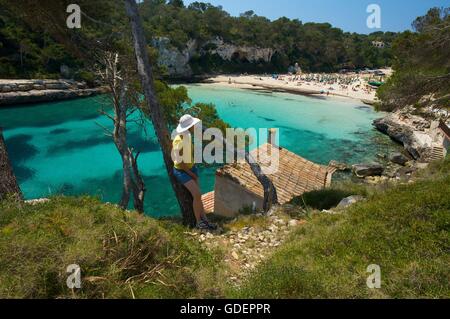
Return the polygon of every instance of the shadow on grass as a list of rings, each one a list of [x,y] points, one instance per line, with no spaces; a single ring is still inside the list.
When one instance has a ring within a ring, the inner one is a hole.
[[[353,195],[353,192],[337,189],[324,189],[322,190],[312,191],[304,194],[295,198],[291,200],[290,204],[303,207],[304,208],[311,208],[319,210],[327,210],[338,205],[341,200],[349,196]]]

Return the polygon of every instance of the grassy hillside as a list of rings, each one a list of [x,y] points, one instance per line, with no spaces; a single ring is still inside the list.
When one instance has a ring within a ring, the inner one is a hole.
[[[441,298],[450,296],[450,253],[450,159],[423,172],[421,178],[415,183],[366,189],[353,185],[342,185],[337,189],[309,194],[295,206],[285,209],[290,214],[310,212],[306,225],[298,226],[289,236],[288,240],[246,278],[240,287],[228,286],[228,274],[223,251],[207,250],[184,227],[172,222],[157,220],[122,210],[91,198],[55,197],[50,202],[31,205],[4,201],[0,203],[0,297],[14,298],[206,298],[229,297],[276,298]],[[367,199],[338,214],[332,215],[316,212],[311,206],[321,209],[337,203],[340,198],[353,193],[365,194]],[[72,291],[66,287],[66,267],[71,264],[81,265],[83,285],[81,290]],[[381,289],[367,289],[367,268],[371,263],[381,266]],[[248,223],[261,223],[265,217],[254,216]]]
[[[331,215],[323,214],[313,214],[308,224],[300,228],[292,234],[288,242],[258,269],[235,295],[239,297],[274,298],[445,298],[450,296],[450,253],[450,160],[443,165],[437,165],[431,168],[421,180],[413,184],[397,186],[371,194],[367,201],[356,204],[342,214]],[[369,274],[365,271],[369,264],[378,264],[381,268],[381,289],[368,289],[365,283]]]
[[[21,205],[4,202],[0,204],[0,297],[15,298],[63,298],[68,297],[93,298],[146,298],[212,297],[218,295],[215,277],[219,274],[220,263],[197,243],[184,235],[185,229],[177,225],[154,220],[134,213],[124,212],[119,209],[90,198],[62,198],[55,198],[49,203],[34,205]],[[66,286],[66,267],[71,264],[81,265],[83,288],[72,293]]]

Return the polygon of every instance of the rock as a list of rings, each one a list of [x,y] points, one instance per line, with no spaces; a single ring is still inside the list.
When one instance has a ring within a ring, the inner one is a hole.
[[[66,85],[68,84],[61,82],[57,82],[59,83],[50,83],[46,84],[46,88],[49,89],[60,90],[64,90],[69,89],[69,85]]]
[[[40,198],[38,199],[26,200],[25,203],[33,205],[49,202],[51,200],[47,198]]]
[[[70,89],[70,86],[66,83],[62,81],[60,82],[56,80],[48,81],[50,80],[42,81],[40,85],[39,82],[34,80],[10,80],[13,81],[17,81],[17,83],[12,82],[6,86],[2,86],[4,91],[5,87],[9,89],[9,91],[5,92],[0,95],[0,106],[5,105],[10,105],[32,103],[48,102],[71,99],[92,96],[98,94],[106,93],[108,90],[103,87],[88,89]],[[24,82],[34,90],[22,91],[18,89],[18,84],[23,85]],[[52,87],[59,87],[65,89],[48,89],[49,84]]]
[[[372,123],[379,131],[389,136],[394,140],[402,144],[407,151],[415,160],[422,159],[427,159],[432,152],[432,147],[433,139],[429,131],[430,123],[429,121],[415,115],[408,114],[410,111],[399,111],[392,113],[385,117],[376,120]]]
[[[350,170],[350,167],[346,164],[344,163],[340,163],[334,160],[333,160],[329,162],[329,166],[338,170],[339,171],[346,171]]]
[[[155,47],[158,51],[158,64],[167,68],[168,73],[172,76],[183,77],[188,77],[192,75],[192,70],[189,64],[190,59],[194,54],[194,50],[196,46],[196,41],[190,41],[185,49],[181,51],[172,45],[169,38],[165,37],[159,37],[152,40],[153,47]]]
[[[357,164],[352,166],[352,169],[355,175],[360,178],[370,176],[378,176],[383,174],[384,168],[382,165],[376,163],[373,163],[369,164]]]
[[[406,164],[409,160],[409,158],[402,154],[397,152],[398,153],[394,153],[389,157],[390,161],[396,164],[402,165],[402,166],[406,165]]]
[[[426,163],[416,162],[414,165],[415,168],[420,169],[426,169],[429,165],[429,163]]]
[[[34,84],[33,87],[34,90],[44,90],[45,88],[45,86],[43,85],[38,84]]]
[[[206,42],[200,50],[202,55],[208,53],[212,55],[216,54],[220,56],[223,60],[227,61],[231,61],[233,59],[245,60],[251,63],[256,63],[262,61],[266,62],[266,63],[271,61],[275,50],[271,48],[265,48],[246,46],[239,46],[229,43],[225,43],[223,39],[219,37]]]
[[[346,208],[360,201],[364,200],[364,197],[363,197],[359,195],[355,195],[342,199],[341,201],[338,205],[337,208]]]
[[[30,91],[32,88],[32,86],[28,84],[21,84],[19,85],[18,86],[18,91]]]
[[[271,61],[276,50],[271,48],[264,48],[245,46],[238,46],[231,43],[226,43],[219,37],[206,41],[201,44],[197,41],[192,39],[187,42],[184,48],[178,48],[171,44],[170,38],[165,37],[157,37],[152,40],[152,44],[158,51],[158,64],[166,67],[170,76],[175,77],[190,77],[193,73],[190,63],[193,57],[200,57],[208,55],[215,55],[224,61],[231,61],[235,59],[252,63],[258,63],[262,61],[267,63]]]
[[[72,73],[70,69],[67,65],[63,64],[60,67],[60,73],[62,77],[63,78],[67,79],[70,78]]]
[[[3,87],[2,85],[2,90],[0,91],[5,92],[10,92],[11,90],[11,86],[5,85]]]
[[[413,167],[402,167],[398,169],[395,174],[396,177],[405,177],[410,175],[416,171],[417,169]]]
[[[232,254],[232,256],[235,260],[239,260],[239,258],[238,254],[234,251],[233,250],[231,256]]]
[[[288,224],[289,224],[290,227],[294,227],[298,225],[299,225],[299,221],[294,219],[290,220]]]

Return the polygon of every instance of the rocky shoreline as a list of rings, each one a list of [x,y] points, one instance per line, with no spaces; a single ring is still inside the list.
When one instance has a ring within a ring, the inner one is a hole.
[[[376,129],[392,138],[395,141],[403,145],[406,151],[411,155],[414,160],[421,162],[430,162],[436,159],[436,149],[442,149],[444,138],[443,134],[439,129],[439,121],[435,120],[427,119],[421,116],[413,114],[414,110],[410,108],[406,108],[389,114],[386,117],[375,120],[373,124]]]
[[[0,107],[4,106],[33,103],[50,102],[93,96],[98,94],[102,94],[108,92],[105,87],[88,88],[86,83],[69,80],[36,80],[0,80]]]
[[[414,108],[408,107],[388,114],[385,117],[374,120],[373,125],[379,131],[387,135],[393,140],[403,146],[404,150],[377,154],[378,159],[371,163],[359,163],[352,166],[334,161],[329,162],[329,166],[335,168],[337,171],[350,173],[355,182],[364,182],[370,184],[377,184],[387,182],[408,181],[412,179],[416,172],[427,167],[430,162],[442,160],[447,156],[448,150],[448,132],[450,131],[448,119],[450,119],[449,115],[441,110],[428,109],[419,114]],[[344,176],[349,177],[349,173]]]

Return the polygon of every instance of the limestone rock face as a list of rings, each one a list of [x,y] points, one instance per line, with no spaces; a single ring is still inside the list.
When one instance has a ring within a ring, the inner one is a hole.
[[[152,45],[157,49],[159,54],[158,61],[159,65],[166,67],[168,72],[172,76],[176,76],[187,77],[192,75],[192,70],[189,64],[191,58],[195,51],[196,45],[196,41],[190,41],[185,49],[181,51],[176,48],[172,46],[169,39],[165,37],[159,37],[161,38],[156,38],[152,41]]]
[[[207,42],[206,46],[212,46],[214,49],[209,50],[209,53],[214,54],[218,54],[223,60],[230,61],[234,58],[242,59],[246,59],[248,62],[253,63],[261,61],[270,62],[275,52],[275,50],[271,48],[262,48],[256,47],[238,46],[233,44],[225,43],[221,38],[217,38],[208,42]]]
[[[70,99],[81,97],[91,96],[97,94],[105,93],[106,89],[101,87],[99,88],[87,88],[85,83],[82,83],[69,80],[0,80],[0,106],[5,105],[9,105],[30,103],[47,102]]]
[[[375,120],[372,124],[380,131],[389,136],[394,140],[402,144],[411,156],[416,160],[426,160],[432,152],[433,146],[433,139],[430,134],[429,130],[430,124],[429,122],[417,116],[403,113],[392,113],[383,118]]]
[[[216,54],[225,61],[230,61],[234,59],[245,60],[251,63],[256,63],[262,61],[267,63],[270,62],[276,50],[269,48],[265,48],[242,46],[235,45],[230,43],[226,43],[220,38],[213,39],[201,44],[194,40],[188,42],[183,50],[181,50],[172,45],[169,38],[163,37],[159,37],[152,40],[152,44],[159,52],[158,64],[167,68],[168,73],[172,77],[187,77],[191,76],[193,72],[189,63],[194,56],[203,56],[207,54]]]
[[[352,166],[353,171],[356,176],[361,178],[371,176],[379,176],[383,174],[384,168],[381,164],[373,163],[369,164],[357,164]]]

